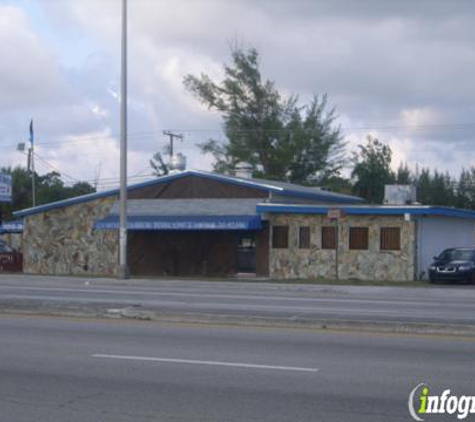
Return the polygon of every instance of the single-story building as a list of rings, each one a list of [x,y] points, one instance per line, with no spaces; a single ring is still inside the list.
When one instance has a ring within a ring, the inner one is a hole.
[[[427,279],[427,270],[434,256],[439,254],[443,249],[456,246],[465,247],[474,246],[475,211],[421,205],[403,206],[367,206],[363,205],[349,206],[323,206],[279,204],[259,204],[256,209],[268,221],[271,228],[271,242],[269,262],[270,276],[274,278],[307,278],[312,277],[335,278],[338,270],[338,276],[343,279],[386,280],[408,281],[422,279]],[[331,220],[328,216],[330,210],[339,210],[340,218]],[[338,269],[335,263],[338,258]]]
[[[223,175],[201,171],[187,170],[128,187],[128,207],[127,216],[128,238],[127,253],[131,276],[233,276],[244,273],[275,278],[335,277],[337,271],[340,278],[411,280],[420,278],[427,269],[433,255],[450,246],[473,246],[475,212],[437,207],[415,206],[369,206],[360,198],[319,189],[275,181]],[[117,189],[69,199],[16,212],[15,217],[23,220],[23,268],[26,273],[116,275],[118,270],[119,191]],[[339,219],[329,219],[330,210],[340,210]]]

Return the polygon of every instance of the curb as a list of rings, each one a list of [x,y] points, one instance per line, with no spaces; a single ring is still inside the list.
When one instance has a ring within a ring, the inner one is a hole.
[[[424,323],[414,323],[387,321],[377,321],[326,319],[309,319],[296,317],[286,318],[265,317],[253,315],[242,316],[238,315],[195,313],[173,313],[135,307],[97,308],[75,306],[67,307],[51,307],[43,302],[37,306],[22,306],[0,307],[0,315],[12,315],[48,317],[61,317],[82,319],[129,320],[177,325],[213,326],[258,328],[323,330],[360,333],[377,333],[411,335],[460,337],[475,338],[475,325]]]

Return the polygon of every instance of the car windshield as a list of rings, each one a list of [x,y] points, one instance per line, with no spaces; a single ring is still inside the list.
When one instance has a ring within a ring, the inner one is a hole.
[[[449,252],[449,259],[455,261],[460,261],[469,260],[473,259],[474,255],[474,251],[472,250],[458,250],[456,249]]]

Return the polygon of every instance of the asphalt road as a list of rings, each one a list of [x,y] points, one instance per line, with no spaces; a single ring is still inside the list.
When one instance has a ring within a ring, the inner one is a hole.
[[[137,280],[122,282],[112,279],[95,279],[56,277],[41,277],[0,274],[0,307],[8,308],[16,304],[20,306],[30,303],[36,303],[46,308],[67,306],[79,309],[89,306],[104,310],[130,308],[173,313],[236,316],[269,318],[275,320],[290,321],[295,319],[308,320],[384,321],[410,323],[475,324],[475,286],[461,286],[433,288],[367,287],[277,284],[236,282],[230,283],[195,281],[179,281]]]
[[[407,405],[410,390],[421,382],[427,382],[435,393],[449,387],[456,394],[475,395],[474,340],[331,333],[259,329],[191,328],[175,326],[164,326],[154,323],[114,321],[76,321],[42,318],[0,317],[0,421],[29,421],[69,422],[80,421],[247,421],[336,421],[410,421]],[[429,420],[457,420],[435,418]]]

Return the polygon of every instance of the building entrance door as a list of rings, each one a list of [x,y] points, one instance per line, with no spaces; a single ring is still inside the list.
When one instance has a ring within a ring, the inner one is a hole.
[[[238,244],[237,259],[237,273],[256,273],[256,242],[254,233],[247,233],[239,236]]]

